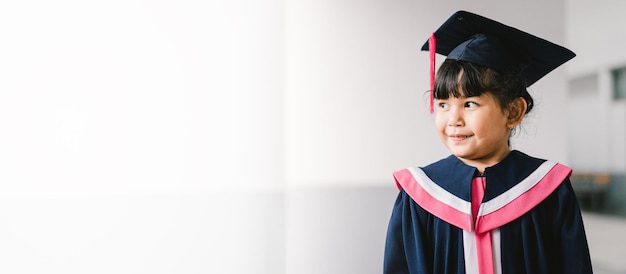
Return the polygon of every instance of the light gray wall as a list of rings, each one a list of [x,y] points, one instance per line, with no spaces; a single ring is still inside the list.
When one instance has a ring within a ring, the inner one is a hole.
[[[282,91],[282,2],[270,0],[200,1],[191,0],[173,1],[1,1],[0,10],[0,170],[0,273],[266,273],[284,273],[284,203],[282,173],[281,95]]]
[[[573,80],[572,90],[577,90],[576,79],[584,78],[595,75],[598,80],[596,85],[585,87],[586,92],[572,94],[567,102],[569,106],[567,123],[568,149],[568,157],[573,167],[582,172],[611,172],[622,173],[626,172],[626,100],[613,101],[612,96],[611,70],[617,68],[626,66],[626,53],[623,49],[626,42],[626,30],[622,27],[626,21],[621,13],[626,7],[626,3],[619,1],[577,1],[571,0],[567,1],[567,41],[578,54],[568,68],[568,73]]]

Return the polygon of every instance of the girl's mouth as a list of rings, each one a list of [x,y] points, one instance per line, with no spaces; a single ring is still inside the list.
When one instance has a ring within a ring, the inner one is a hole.
[[[460,142],[465,140],[471,137],[471,135],[465,135],[456,134],[452,135],[449,135],[450,140],[452,140],[454,142]]]

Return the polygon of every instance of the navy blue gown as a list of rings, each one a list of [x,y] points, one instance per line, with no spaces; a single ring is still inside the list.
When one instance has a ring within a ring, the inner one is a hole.
[[[555,162],[534,158],[518,151],[512,151],[506,158],[496,165],[486,168],[484,174],[486,185],[478,214],[474,217],[471,210],[472,190],[471,183],[477,173],[476,169],[451,156],[422,168],[409,168],[393,173],[400,190],[394,205],[387,233],[384,257],[384,274],[410,273],[415,274],[478,273],[484,274],[499,273],[565,274],[592,273],[589,251],[579,206],[569,180],[571,169]]]

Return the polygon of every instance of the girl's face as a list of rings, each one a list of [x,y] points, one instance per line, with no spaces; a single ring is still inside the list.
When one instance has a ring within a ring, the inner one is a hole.
[[[443,142],[453,154],[466,164],[476,167],[483,173],[485,167],[491,166],[502,160],[509,152],[508,142],[511,130],[517,123],[511,122],[508,116],[508,111],[502,109],[491,93],[487,92],[479,96],[473,97],[450,97],[446,99],[438,99],[435,120],[436,128]]]

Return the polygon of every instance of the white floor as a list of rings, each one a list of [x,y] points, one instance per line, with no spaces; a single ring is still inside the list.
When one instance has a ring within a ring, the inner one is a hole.
[[[594,266],[595,274],[626,274],[626,218],[623,218],[584,212],[583,217],[587,234],[592,259]]]

